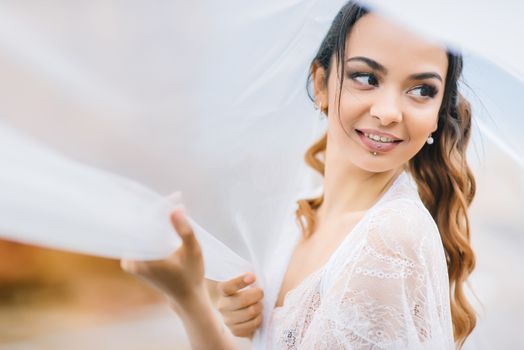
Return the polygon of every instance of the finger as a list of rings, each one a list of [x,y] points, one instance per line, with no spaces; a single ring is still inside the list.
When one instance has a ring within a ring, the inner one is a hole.
[[[250,336],[261,324],[262,322],[262,315],[259,315],[253,319],[246,322],[229,327],[231,331],[235,336],[244,337]]]
[[[128,273],[132,274],[136,274],[140,273],[143,268],[142,267],[142,262],[133,260],[122,259],[120,262],[121,269]]]
[[[178,208],[173,211],[171,215],[171,221],[173,226],[178,234],[181,238],[185,246],[190,249],[195,249],[199,248],[199,245],[194,234],[193,230],[185,216],[183,209]]]
[[[263,305],[260,301],[245,308],[238,310],[228,312],[223,318],[226,325],[230,326],[234,326],[234,325],[243,323],[253,319],[258,315],[262,314],[263,309]]]
[[[263,299],[264,294],[262,289],[253,287],[251,287],[234,295],[227,297],[222,297],[218,304],[219,304],[218,308],[220,312],[224,314],[230,311],[238,310],[249,306]]]
[[[143,277],[147,277],[154,274],[157,271],[161,270],[165,268],[165,262],[161,260],[143,261],[122,259],[120,263],[122,269],[126,272],[135,275]]]
[[[219,283],[218,286],[219,292],[224,296],[229,296],[234,294],[241,289],[251,284],[255,281],[256,277],[251,273],[247,273],[227,281]]]

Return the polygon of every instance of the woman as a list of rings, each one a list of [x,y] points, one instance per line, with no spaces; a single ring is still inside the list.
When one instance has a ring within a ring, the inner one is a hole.
[[[315,104],[328,118],[327,133],[307,151],[306,161],[324,176],[322,197],[298,201],[297,220],[303,235],[291,257],[270,322],[267,336],[272,348],[295,349],[394,349],[419,348],[446,349],[461,345],[475,326],[475,315],[463,294],[463,284],[474,267],[474,255],[469,242],[469,226],[467,210],[475,194],[475,182],[464,157],[470,134],[471,114],[467,101],[458,93],[457,83],[462,67],[462,58],[435,44],[424,40],[351,2],[343,7],[335,19],[311,65],[311,78]],[[222,331],[204,284],[202,259],[199,246],[181,211],[172,216],[174,226],[185,243],[168,260],[152,262],[122,262],[126,270],[139,275],[166,292],[183,321],[193,347],[199,349],[232,349],[233,344],[229,334]],[[253,281],[242,277],[220,284],[220,309],[228,326],[236,335],[249,335],[259,326],[262,316],[260,300],[264,294],[257,288],[242,289]]]

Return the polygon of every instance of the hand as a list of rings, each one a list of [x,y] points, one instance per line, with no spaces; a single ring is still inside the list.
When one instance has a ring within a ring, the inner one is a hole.
[[[217,303],[218,309],[223,316],[224,322],[235,336],[251,338],[262,322],[262,314],[263,306],[262,302],[263,296],[263,290],[256,287],[250,287],[244,290],[240,290],[255,282],[255,277],[252,273],[248,273],[227,281],[218,283],[219,297]]]
[[[204,298],[207,293],[204,281],[204,263],[200,245],[195,237],[192,229],[181,209],[175,209],[171,216],[171,223],[182,240],[182,244],[172,255],[165,259],[152,261],[142,261],[122,260],[121,265],[124,270],[138,276],[162,291],[169,297],[176,307],[184,307],[184,304],[190,303],[199,298]]]

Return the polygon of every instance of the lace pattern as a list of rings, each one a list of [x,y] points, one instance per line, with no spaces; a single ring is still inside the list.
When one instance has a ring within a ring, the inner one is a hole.
[[[342,243],[326,265],[306,278],[301,284],[287,294],[281,307],[274,309],[271,315],[269,336],[272,349],[448,349],[454,348],[449,299],[449,289],[446,260],[437,226],[419,198],[417,190],[406,173],[402,173],[381,200],[368,211],[362,222]]]

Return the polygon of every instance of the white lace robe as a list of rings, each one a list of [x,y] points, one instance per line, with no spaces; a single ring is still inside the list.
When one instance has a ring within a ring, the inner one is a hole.
[[[390,188],[346,237],[324,266],[311,274],[299,285],[287,293],[282,306],[274,308],[269,322],[268,341],[272,349],[448,349],[454,348],[450,310],[448,275],[443,247],[437,226],[421,201],[415,186],[408,174],[403,172]]]

